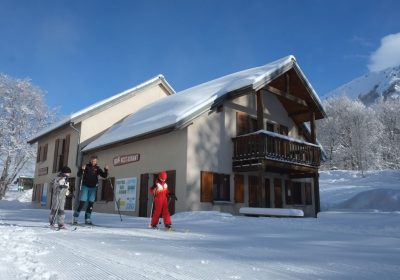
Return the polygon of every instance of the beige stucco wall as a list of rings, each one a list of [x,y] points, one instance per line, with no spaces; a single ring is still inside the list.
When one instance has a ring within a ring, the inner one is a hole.
[[[128,115],[133,113],[137,111],[141,108],[159,99],[167,96],[164,90],[157,84],[153,84],[142,89],[137,92],[132,96],[124,101],[114,105],[86,119],[82,120],[81,139],[81,143],[89,139],[108,128],[112,126],[112,125]]]
[[[39,184],[48,185],[47,191],[50,188],[49,184],[54,177],[58,174],[56,173],[52,173],[54,160],[55,146],[56,139],[64,139],[69,133],[70,137],[70,144],[68,158],[68,165],[72,170],[71,177],[76,177],[76,171],[77,173],[76,164],[78,135],[76,131],[69,127],[53,132],[42,138],[38,141],[38,145],[44,146],[44,145],[48,144],[47,159],[36,164],[35,168],[34,185]],[[48,174],[39,176],[38,173],[40,168],[45,168],[48,167]],[[47,199],[47,208],[50,204],[50,198],[48,194]]]
[[[115,179],[137,177],[136,209],[135,212],[123,212],[123,214],[138,216],[139,214],[140,180],[140,175],[145,173],[156,174],[160,171],[165,170],[176,170],[176,180],[175,191],[178,198],[175,205],[176,212],[184,211],[186,206],[184,197],[186,196],[186,157],[187,135],[187,129],[182,129],[148,139],[110,148],[106,150],[94,151],[88,154],[95,153],[98,157],[98,165],[102,168],[108,163],[110,177],[115,177]],[[113,166],[113,160],[116,156],[140,153],[140,161],[118,166]],[[100,202],[95,203],[94,212],[100,212],[115,213],[115,202]],[[84,161],[89,162],[88,155],[85,154]],[[149,204],[152,202],[149,198]],[[150,206],[147,207],[149,212]]]
[[[70,145],[68,157],[68,165],[71,169],[73,175],[76,174],[76,166],[75,166],[77,150],[77,141],[78,137],[76,132],[70,128],[66,128],[51,134],[46,137],[39,140],[38,145],[45,146],[43,145],[48,144],[47,158],[46,161],[41,162],[37,163],[35,169],[35,173],[34,184],[43,184],[49,182],[55,177],[56,173],[52,173],[53,167],[54,158],[55,146],[56,139],[65,138],[69,133],[70,137]],[[48,174],[46,175],[39,176],[38,172],[40,168],[45,168],[46,166],[48,169]]]

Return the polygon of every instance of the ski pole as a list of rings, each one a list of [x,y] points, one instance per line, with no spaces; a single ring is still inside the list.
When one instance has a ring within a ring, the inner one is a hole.
[[[118,199],[118,203],[116,199],[114,185],[112,183],[110,176],[109,178],[108,178],[113,191],[114,200],[116,204],[117,208],[120,218],[120,219],[122,223],[122,217],[120,211],[120,207],[119,205],[120,199]]]

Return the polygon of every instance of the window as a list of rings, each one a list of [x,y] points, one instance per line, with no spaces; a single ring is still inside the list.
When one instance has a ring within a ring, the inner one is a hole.
[[[295,204],[299,205],[303,204],[302,199],[302,184],[299,182],[292,182],[288,180],[285,181],[286,191],[286,204],[290,205],[291,204]]]
[[[243,135],[246,134],[257,131],[257,119],[248,115],[247,113],[241,112],[237,112],[236,115],[236,126],[237,136]]]
[[[42,161],[46,161],[47,159],[48,145],[47,143],[46,143],[43,148],[43,154],[41,159]]]
[[[37,157],[37,161],[36,161],[37,163],[46,161],[47,159],[48,144],[46,142],[46,144],[42,146],[38,146]]]
[[[230,177],[229,175],[214,173],[213,176],[213,200],[216,201],[230,201]]]
[[[201,173],[201,193],[200,202],[226,201],[230,201],[230,175],[216,173],[203,171]]]
[[[312,192],[311,183],[305,183],[305,192],[306,204],[308,205],[312,205]]]
[[[302,184],[299,182],[292,182],[293,199],[293,203],[299,205],[303,204],[302,199]]]
[[[285,180],[285,194],[286,204],[290,205],[293,204],[293,191],[292,184],[290,180]]]
[[[266,129],[267,127],[267,131],[274,132],[274,124],[270,122],[267,122]]]
[[[279,128],[278,133],[284,135],[288,136],[288,127],[283,125],[279,125]]]
[[[101,195],[101,200],[104,201],[113,201],[114,199],[114,192],[113,187],[115,184],[115,178],[113,177],[111,178],[104,179],[102,180]],[[111,179],[111,183],[110,185],[110,181]]]
[[[68,159],[70,140],[70,135],[66,135],[65,139],[56,139],[55,144],[54,156],[53,167],[53,173],[55,173],[59,171],[62,167],[68,165]]]

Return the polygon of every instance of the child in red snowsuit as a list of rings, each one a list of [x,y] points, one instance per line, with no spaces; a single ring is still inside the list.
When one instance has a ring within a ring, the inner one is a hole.
[[[159,173],[159,174],[154,184],[150,189],[150,191],[153,195],[154,199],[151,224],[152,228],[157,228],[158,221],[161,214],[163,218],[164,224],[166,228],[171,228],[171,219],[168,207],[168,197],[169,193],[168,186],[166,182],[167,176],[167,172],[163,171]]]

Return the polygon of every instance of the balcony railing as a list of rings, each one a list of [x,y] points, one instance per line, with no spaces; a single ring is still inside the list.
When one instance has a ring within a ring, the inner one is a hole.
[[[234,167],[259,162],[264,159],[311,167],[318,168],[320,164],[321,151],[319,146],[272,132],[261,130],[254,133],[240,136],[233,138],[234,149],[233,162]]]

